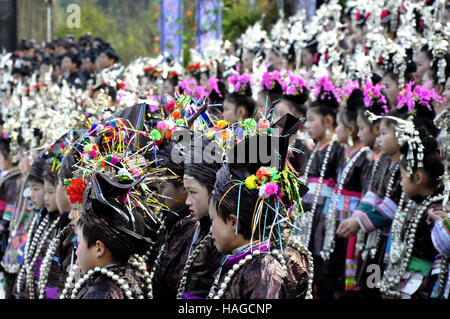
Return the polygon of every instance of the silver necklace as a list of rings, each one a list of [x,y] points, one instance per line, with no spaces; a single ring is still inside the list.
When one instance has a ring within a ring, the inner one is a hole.
[[[389,263],[384,273],[380,286],[380,291],[385,298],[399,298],[401,295],[400,290],[402,281],[409,265],[415,241],[416,231],[423,215],[431,204],[443,199],[443,194],[432,197],[430,196],[415,210],[413,218],[408,223],[404,238],[402,234],[403,225],[407,222],[406,216],[408,212],[403,212],[403,210],[397,210],[392,227],[392,240],[390,250],[390,258]]]
[[[364,232],[360,229],[357,234],[357,239],[356,248],[360,251],[364,253],[365,243],[366,236],[365,236]],[[373,182],[373,178],[378,168],[380,160],[379,156],[378,158],[374,159],[373,166],[371,172],[371,174],[368,186],[368,190],[370,190],[372,186]],[[367,250],[364,255],[367,256]],[[367,259],[364,256],[363,260]]]
[[[315,191],[313,195],[313,201],[311,209],[303,214],[300,223],[300,231],[297,233],[300,237],[303,244],[308,248],[311,236],[312,225],[316,210],[319,198],[321,193],[323,182],[324,177],[328,163],[329,157],[336,141],[336,135],[334,135],[327,147],[327,150],[325,154],[324,160],[321,167],[319,180],[318,185],[316,185]],[[309,173],[309,167],[308,170]]]
[[[344,169],[338,185],[338,190],[336,196],[332,198],[331,204],[329,210],[327,211],[325,225],[325,234],[323,246],[320,254],[323,260],[328,260],[333,252],[335,243],[336,224],[338,211],[336,207],[338,201],[342,192],[344,185],[347,180],[349,173],[353,167],[354,163],[368,150],[367,146],[359,150],[351,159],[347,164]]]
[[[66,230],[73,227],[69,224],[59,232],[50,245],[47,251],[40,268],[40,272],[38,284],[39,295],[39,299],[44,299],[45,295],[45,288],[48,281],[48,277],[52,261],[62,236]]]
[[[73,283],[76,272],[80,268],[76,265],[74,265],[66,280],[65,286],[59,299],[76,299],[77,294],[84,285],[94,274],[99,273],[106,276],[117,283],[119,285],[127,299],[134,299],[132,291],[130,289],[129,283],[127,283],[124,277],[114,274],[114,272],[106,268],[94,267],[96,268],[90,270],[74,284]],[[143,273],[145,277],[145,281],[147,285],[147,299],[153,299],[152,282],[146,268],[146,264],[144,259],[138,255],[130,256],[128,263]],[[136,299],[145,299],[143,294],[138,294]],[[68,298],[70,291],[70,298]]]
[[[43,236],[40,240],[39,244],[33,256],[33,258],[31,262],[27,266],[27,273],[26,271],[27,279],[27,284],[29,292],[29,299],[35,299],[34,288],[34,267],[36,263],[40,253],[44,246],[47,241],[47,239],[50,234],[56,227],[59,221],[60,217],[58,216],[52,223],[48,229],[46,231]]]
[[[366,260],[369,255],[371,259],[375,258],[378,249],[378,245],[381,239],[382,231],[379,229],[373,231],[368,234],[365,247],[361,254],[362,260]],[[396,173],[399,168],[399,163],[397,162],[391,172],[392,172],[389,180],[385,194],[385,197],[389,197],[391,194],[393,185],[395,178]]]
[[[207,299],[220,299],[228,289],[228,286],[234,276],[246,263],[254,258],[254,256],[259,256],[262,252],[259,250],[255,250],[250,254],[246,255],[244,259],[242,259],[237,263],[233,265],[232,269],[229,270],[222,283],[219,282],[221,273],[222,266],[220,269],[216,277],[208,295]],[[287,271],[286,263],[281,253],[276,249],[275,249],[264,254],[272,254],[280,263],[283,269]],[[217,290],[218,287],[220,287],[218,291]]]
[[[210,240],[212,236],[211,232],[210,232],[202,239],[188,258],[185,264],[182,275],[177,292],[177,294],[176,298],[178,299],[182,299],[183,294],[185,290],[185,287],[188,273],[193,262],[200,252],[205,247],[206,243]]]
[[[34,236],[32,231],[40,215],[36,214],[30,227],[30,232],[25,249],[24,254],[23,264],[18,275],[16,287],[17,292],[20,293],[21,291],[22,284],[24,277],[28,272],[28,266],[31,261],[30,254],[34,254],[37,244],[40,243],[43,230],[47,227],[49,220],[48,213],[44,218],[37,228]]]
[[[443,258],[442,259],[440,265],[440,269],[438,279],[438,284],[437,293],[436,291],[437,298],[442,298],[448,278],[448,269],[450,258],[450,256],[446,255],[441,257]]]

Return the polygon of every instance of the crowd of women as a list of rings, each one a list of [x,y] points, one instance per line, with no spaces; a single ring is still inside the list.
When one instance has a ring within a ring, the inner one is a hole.
[[[303,10],[291,17],[282,17],[267,32],[258,21],[234,42],[218,41],[198,50],[191,49],[189,63],[184,64],[166,53],[155,58],[141,57],[124,66],[110,44],[100,37],[69,37],[41,44],[23,39],[14,52],[0,54],[0,181],[1,289],[5,299],[218,299],[376,299],[428,299],[449,297],[450,223],[449,219],[450,167],[450,1],[357,1],[330,1],[321,5],[310,20]]]

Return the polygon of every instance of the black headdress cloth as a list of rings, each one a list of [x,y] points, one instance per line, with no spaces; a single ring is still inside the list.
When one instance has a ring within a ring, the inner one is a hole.
[[[130,252],[130,254],[144,254],[148,249],[151,239],[144,237],[145,227],[144,213],[138,207],[129,208],[117,198],[121,196],[127,196],[128,192],[141,181],[130,181],[116,182],[103,173],[95,172],[88,179],[87,186],[83,194],[83,211],[80,217],[83,223],[104,234],[113,241],[115,246],[119,246],[120,250]]]

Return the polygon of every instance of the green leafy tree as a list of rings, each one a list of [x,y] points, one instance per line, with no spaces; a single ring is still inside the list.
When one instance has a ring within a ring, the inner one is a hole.
[[[71,33],[77,39],[85,33],[91,34],[93,36],[101,36],[111,43],[113,47],[118,53],[121,59],[122,63],[126,64],[140,56],[154,56],[153,45],[154,39],[158,32],[157,27],[157,22],[154,17],[155,10],[158,1],[138,1],[132,0],[125,1],[111,0],[105,1],[101,0],[91,1],[83,0],[79,1],[67,0],[61,0],[56,3],[54,18],[55,27],[54,38],[63,37]],[[80,5],[81,11],[81,28],[68,28],[66,21],[69,15],[66,11],[67,5],[72,3]]]
[[[276,0],[263,0],[255,1],[255,8],[250,8],[249,1],[229,0],[222,0],[222,26],[223,38],[233,42],[250,26],[262,19],[264,28],[266,29],[278,19],[278,13],[276,7]]]

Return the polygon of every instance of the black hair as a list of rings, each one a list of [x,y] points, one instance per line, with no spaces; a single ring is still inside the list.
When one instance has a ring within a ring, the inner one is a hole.
[[[295,96],[285,96],[285,99],[282,100],[275,104],[277,104],[281,102],[287,103],[286,104],[292,112],[293,115],[298,116],[296,115],[301,115],[304,117],[306,117],[307,110],[303,103],[296,103],[295,100],[290,98]]]
[[[45,163],[44,166],[42,177],[44,181],[46,181],[55,186],[57,185],[57,174],[55,170],[53,168],[53,158],[48,158]]]
[[[383,77],[378,74],[374,73],[372,73],[371,76],[371,80],[374,85],[375,85],[381,82],[382,78]]]
[[[218,81],[217,86],[220,92],[220,96],[215,90],[212,90],[208,97],[211,104],[223,104],[223,102],[225,99],[228,93],[226,87],[226,86],[223,81]],[[219,107],[216,107],[223,112],[223,106]]]
[[[197,180],[201,184],[206,187],[210,194],[213,190],[217,172],[222,166],[222,158],[219,146],[216,142],[202,136],[195,136],[190,145],[189,148],[184,157],[184,174],[191,176]],[[199,158],[201,158],[201,162],[198,164]],[[198,144],[197,140],[202,141]],[[217,154],[216,151],[219,151]]]
[[[413,113],[413,122],[417,128],[423,129],[430,135],[436,138],[439,133],[439,130],[434,123],[434,119],[436,114],[433,108],[429,108],[425,105],[420,103],[417,101],[414,108]],[[404,105],[400,110],[405,113],[407,113],[407,105]]]
[[[201,76],[203,73],[207,75],[206,76],[208,79],[210,76],[210,71],[208,69],[204,70],[198,69],[193,69],[191,72],[193,76],[197,82],[198,83],[200,83],[201,80]]]
[[[439,61],[444,58],[446,65],[444,71],[444,82],[443,82],[445,85],[445,81],[450,77],[450,56],[447,52],[442,58],[438,58],[434,60],[428,72],[432,72],[431,73],[433,84],[439,84],[439,78],[438,74],[439,68]]]
[[[76,164],[76,160],[74,156],[73,150],[63,157],[58,174],[58,180],[62,182],[65,180],[63,179],[69,179],[73,177],[73,172],[75,171],[74,166]]]
[[[286,123],[280,126],[283,136],[277,137],[257,134],[242,141],[227,151],[227,163],[223,165],[217,173],[216,180],[212,194],[216,202],[217,214],[226,222],[231,215],[238,215],[238,232],[244,236],[244,238],[249,239],[252,231],[252,217],[254,213],[256,205],[260,202],[263,214],[260,218],[264,220],[264,224],[268,226],[272,224],[275,217],[274,209],[267,209],[268,205],[273,208],[275,205],[275,198],[271,197],[263,201],[259,202],[259,191],[256,189],[249,189],[244,182],[250,175],[256,174],[261,167],[273,167],[279,171],[283,171],[288,150],[289,144],[289,138],[296,130],[298,121],[291,122],[288,118],[295,119],[292,115],[286,115]],[[307,187],[299,182],[298,189],[298,193],[302,196],[308,191]],[[289,200],[290,196],[283,196],[281,206],[288,207],[290,206]],[[253,156],[254,152],[258,153]]]
[[[71,46],[71,43],[65,39],[61,39],[63,38],[59,39],[55,42],[55,46],[60,46],[66,49],[67,50],[69,50]]]
[[[8,158],[10,155],[10,147],[11,139],[9,138],[6,139],[2,137],[0,137],[0,154],[3,155],[4,158]]]
[[[110,47],[109,47],[105,49],[101,52],[107,55],[109,59],[113,59],[116,63],[117,62],[119,61],[119,57],[117,53]]]
[[[55,41],[53,40],[49,42],[48,42],[45,47],[46,48],[53,50],[55,49]]]
[[[412,170],[413,174],[420,169],[424,171],[428,178],[427,186],[433,189],[437,189],[440,187],[441,181],[440,179],[444,173],[445,169],[444,165],[441,159],[439,154],[438,143],[436,139],[428,135],[426,131],[418,128],[420,138],[423,146],[423,168],[418,168],[418,164],[415,160],[415,164]],[[401,166],[406,169],[408,165],[407,155],[409,151],[409,147],[408,143],[404,143],[401,147],[400,151],[403,156],[400,163]],[[413,149],[413,157],[417,160],[418,154],[418,148]]]
[[[22,65],[22,66],[13,67],[12,71],[11,72],[12,75],[16,74],[20,74],[22,76],[30,76],[32,71],[30,67],[26,65]]]
[[[54,58],[48,55],[46,56],[45,56],[41,63],[41,65],[45,64],[51,66],[49,65],[53,66],[57,63],[56,62]]]
[[[111,234],[104,231],[105,224],[112,228],[119,227],[129,229],[132,227],[124,221],[123,217],[112,209],[111,207],[96,200],[92,200],[92,208],[102,222],[95,221],[91,223],[84,218],[80,218],[77,223],[77,226],[82,229],[82,234],[89,248],[96,244],[97,240],[101,241],[111,253],[113,260],[120,264],[126,264],[130,256],[135,253],[144,254],[149,248],[144,241],[135,240],[125,243],[123,236],[111,236]],[[140,212],[133,210],[135,232],[139,234],[144,234],[145,230],[145,222]],[[128,237],[125,233],[124,237]]]
[[[333,121],[333,127],[336,127],[336,120],[337,112],[339,105],[339,103],[334,95],[330,94],[332,95],[328,95],[329,99],[327,98],[319,99],[311,103],[310,107],[309,108],[314,110],[316,112],[324,117],[328,116],[329,115],[332,117]]]
[[[404,109],[395,109],[384,115],[387,116],[398,118],[406,121],[409,116],[407,112],[406,113]],[[384,117],[380,120],[383,121],[391,128],[394,129],[397,125],[397,121]]]
[[[296,115],[300,114],[304,117],[306,117],[307,110],[305,104],[309,97],[310,91],[305,87],[304,87],[302,92],[298,94],[294,95],[282,95],[281,98],[283,102],[287,104],[289,108],[293,111],[294,115]],[[278,101],[273,101],[276,102]]]
[[[230,217],[230,215],[237,215],[238,207],[239,202],[238,230],[238,233],[242,235],[245,239],[250,239],[252,234],[252,218],[258,199],[258,194],[254,193],[244,185],[240,186],[233,186],[234,184],[228,181],[233,180],[243,180],[256,172],[250,172],[246,166],[242,165],[238,168],[238,166],[233,166],[225,164],[217,173],[216,181],[213,194],[216,202],[217,215],[226,222]],[[267,219],[265,216],[266,226],[270,225],[274,222],[275,215],[272,209],[268,209],[264,208],[268,205],[264,202],[263,212],[267,212]],[[239,190],[240,192],[241,200],[239,201]]]
[[[84,36],[79,37],[78,42],[81,44],[87,44],[91,42],[92,42],[92,37],[90,35],[86,34],[82,35]]]
[[[371,106],[368,108],[365,106],[363,92],[359,89],[357,89],[352,92],[347,103],[348,106],[350,102],[350,106],[357,109],[356,111],[361,118],[368,124],[372,125],[368,119],[365,115],[365,111],[367,110],[376,115],[386,115],[386,109],[382,106],[386,105],[387,109],[390,110],[391,106],[389,100],[386,96],[384,89],[381,90],[381,95],[384,96],[386,103],[384,103],[379,99],[375,101],[373,99]],[[380,120],[376,120],[373,124],[377,123]]]
[[[43,175],[44,169],[46,165],[46,159],[43,157],[39,157],[32,163],[30,172],[29,173],[28,177],[28,181],[32,181],[43,184],[44,182]]]
[[[81,64],[81,60],[80,60],[78,55],[70,51],[63,56],[64,59],[66,57],[70,59],[73,64],[74,62],[77,66],[77,68],[79,68]]]
[[[245,95],[237,93],[233,93],[229,94],[226,96],[226,100],[236,105],[235,112],[237,112],[238,108],[243,106],[247,113],[248,117],[250,117],[254,114],[256,107],[256,103],[252,97],[252,92],[249,84],[245,92]]]
[[[317,54],[317,58],[318,57],[316,62],[313,62],[313,64],[317,65],[320,57],[320,55],[318,51],[318,42],[315,37],[309,41],[307,43],[304,49],[308,51],[313,57]]]
[[[107,95],[111,97],[112,101],[116,101],[117,95],[117,89],[105,83],[102,83],[93,89],[93,93],[97,92],[103,89]]]
[[[288,64],[292,64],[295,63],[296,59],[296,52],[294,43],[293,43],[289,45],[289,47],[287,57]]]
[[[430,135],[434,137],[437,137],[439,133],[439,129],[435,125],[433,120],[436,115],[435,111],[433,109],[429,109],[425,107],[420,107],[418,113],[417,111],[417,115],[413,117],[413,122],[417,128],[420,128],[424,130]]]
[[[424,31],[424,30],[421,25],[421,22],[424,27],[425,27],[421,12],[416,8],[414,8],[413,11],[413,18],[415,22],[415,30],[421,35],[423,35]]]
[[[347,100],[346,105],[338,115],[340,119],[344,124],[344,126],[348,127],[353,124],[357,129],[357,118],[359,109],[364,108],[364,99],[363,92],[359,89],[354,89]],[[352,138],[357,139],[357,133]]]
[[[104,46],[104,45],[108,45],[108,43],[103,37],[99,36],[96,37],[91,41],[94,42],[96,41],[101,43],[100,44]]]

